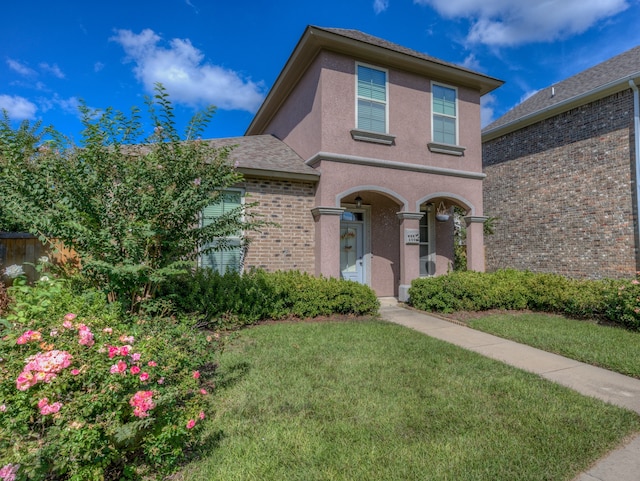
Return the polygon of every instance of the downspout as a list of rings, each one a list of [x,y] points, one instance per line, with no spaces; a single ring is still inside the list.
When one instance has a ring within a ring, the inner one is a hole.
[[[639,179],[640,173],[640,96],[638,88],[633,79],[629,80],[629,85],[633,91],[634,101],[634,145],[635,167],[636,208],[636,230],[637,242],[640,244],[640,185]],[[636,270],[639,266],[639,260],[637,254],[636,261]],[[640,254],[640,245],[637,248]]]

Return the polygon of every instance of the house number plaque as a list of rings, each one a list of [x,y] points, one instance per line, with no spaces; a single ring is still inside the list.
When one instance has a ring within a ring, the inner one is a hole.
[[[405,237],[405,244],[410,245],[415,244],[419,244],[420,238],[418,229],[405,229],[404,233]]]

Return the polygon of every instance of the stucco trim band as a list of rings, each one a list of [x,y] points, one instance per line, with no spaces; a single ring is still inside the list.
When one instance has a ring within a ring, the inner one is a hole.
[[[419,165],[407,163],[363,157],[325,152],[318,152],[304,163],[312,167],[322,160],[375,167],[400,170],[440,175],[482,180],[486,178],[486,174],[482,173]]]

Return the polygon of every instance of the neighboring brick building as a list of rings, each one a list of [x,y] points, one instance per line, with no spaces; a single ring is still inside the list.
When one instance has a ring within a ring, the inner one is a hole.
[[[485,238],[487,269],[513,268],[538,272],[552,272],[578,278],[611,278],[632,277],[640,269],[638,255],[638,192],[637,165],[638,139],[635,134],[638,128],[638,91],[636,86],[640,81],[640,46],[537,93],[483,130],[483,169],[487,176],[484,185],[485,214],[497,218],[494,234]]]

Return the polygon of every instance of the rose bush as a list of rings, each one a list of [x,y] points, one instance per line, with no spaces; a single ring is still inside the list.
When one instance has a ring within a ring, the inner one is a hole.
[[[72,299],[68,288],[53,281],[30,287],[23,284],[9,290],[17,299],[10,306],[5,325],[11,326],[0,331],[0,480],[47,479],[71,480],[136,479],[150,475],[165,475],[175,469],[198,438],[197,431],[211,406],[210,393],[213,389],[214,359],[220,343],[217,335],[209,335],[195,328],[196,319],[99,316],[91,306],[86,306],[87,316],[82,310],[66,313],[54,312],[68,304],[60,300]],[[37,309],[25,315],[25,299],[48,299],[47,309]]]

